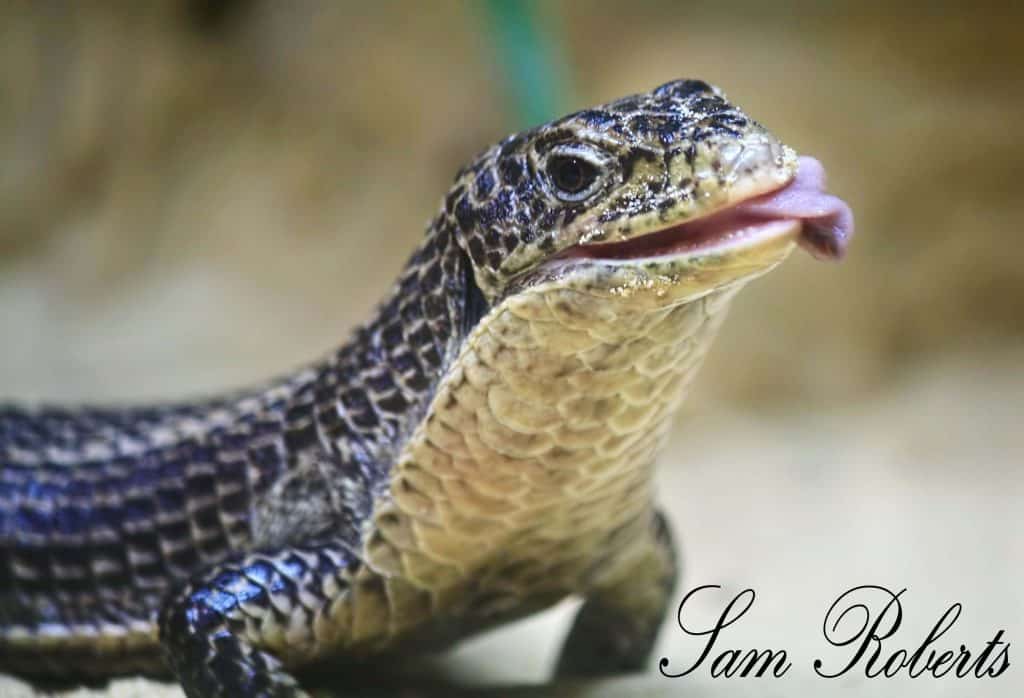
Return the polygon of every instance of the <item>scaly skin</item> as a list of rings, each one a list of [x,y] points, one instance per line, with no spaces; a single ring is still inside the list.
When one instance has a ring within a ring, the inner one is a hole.
[[[558,665],[562,675],[640,670],[653,646],[677,572],[670,536],[652,501],[651,468],[672,418],[738,288],[781,262],[793,247],[800,224],[778,225],[757,238],[652,257],[590,257],[597,244],[630,240],[781,187],[795,176],[796,156],[704,82],[679,81],[509,137],[461,171],[424,239],[375,317],[329,358],[267,387],[202,403],[143,409],[0,409],[0,668],[25,673],[104,674],[171,669],[190,696],[303,696],[291,670],[326,661],[351,662],[448,644],[475,631],[539,610],[573,593],[586,599]]]

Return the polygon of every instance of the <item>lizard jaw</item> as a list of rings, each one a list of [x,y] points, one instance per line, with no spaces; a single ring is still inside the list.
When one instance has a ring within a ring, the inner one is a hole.
[[[619,261],[686,256],[708,252],[723,252],[736,245],[744,246],[778,236],[792,236],[806,250],[819,259],[838,259],[843,256],[853,233],[853,218],[849,206],[840,199],[825,192],[823,166],[813,158],[801,156],[796,176],[777,190],[746,199],[723,209],[658,230],[622,241],[581,244],[566,249],[558,256],[563,259],[582,259]]]

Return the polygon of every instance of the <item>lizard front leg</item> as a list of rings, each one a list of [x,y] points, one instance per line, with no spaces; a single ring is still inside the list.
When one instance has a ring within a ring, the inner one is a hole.
[[[585,592],[585,601],[563,646],[556,670],[557,676],[592,676],[642,671],[653,649],[670,601],[671,593],[678,575],[678,563],[669,527],[663,515],[656,511],[639,541],[627,547],[626,552],[615,559],[606,561],[610,571],[595,578],[592,588]]]
[[[347,593],[353,556],[336,543],[314,546],[296,547],[269,554],[253,553],[227,560],[192,580],[187,586],[165,599],[159,618],[159,633],[165,656],[189,698],[239,697],[296,698],[306,695],[285,666],[314,657],[325,638],[317,636],[317,629],[330,624],[331,609]]]

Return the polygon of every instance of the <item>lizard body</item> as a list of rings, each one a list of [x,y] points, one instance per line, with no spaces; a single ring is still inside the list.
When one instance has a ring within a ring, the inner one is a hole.
[[[586,598],[558,665],[562,675],[637,670],[648,659],[677,574],[668,528],[655,510],[651,468],[676,410],[736,292],[747,282],[777,266],[798,243],[823,258],[840,255],[853,228],[848,208],[825,192],[819,164],[796,155],[707,84],[687,79],[575,114],[505,139],[461,171],[390,295],[346,344],[325,359],[259,389],[198,403],[142,408],[0,408],[0,668],[23,673],[109,674],[170,669],[191,697],[304,695],[291,671],[335,658],[351,662],[446,644],[577,594]]]

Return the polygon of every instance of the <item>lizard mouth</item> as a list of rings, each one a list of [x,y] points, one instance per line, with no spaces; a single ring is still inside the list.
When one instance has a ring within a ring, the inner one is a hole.
[[[702,251],[723,251],[728,248],[782,235],[795,235],[798,244],[817,258],[837,260],[843,256],[853,233],[853,217],[849,206],[836,196],[826,193],[824,168],[815,158],[800,157],[797,174],[790,182],[771,192],[750,198],[724,209],[659,230],[623,241],[577,245],[564,251],[560,257],[602,260],[628,260],[683,256]]]

